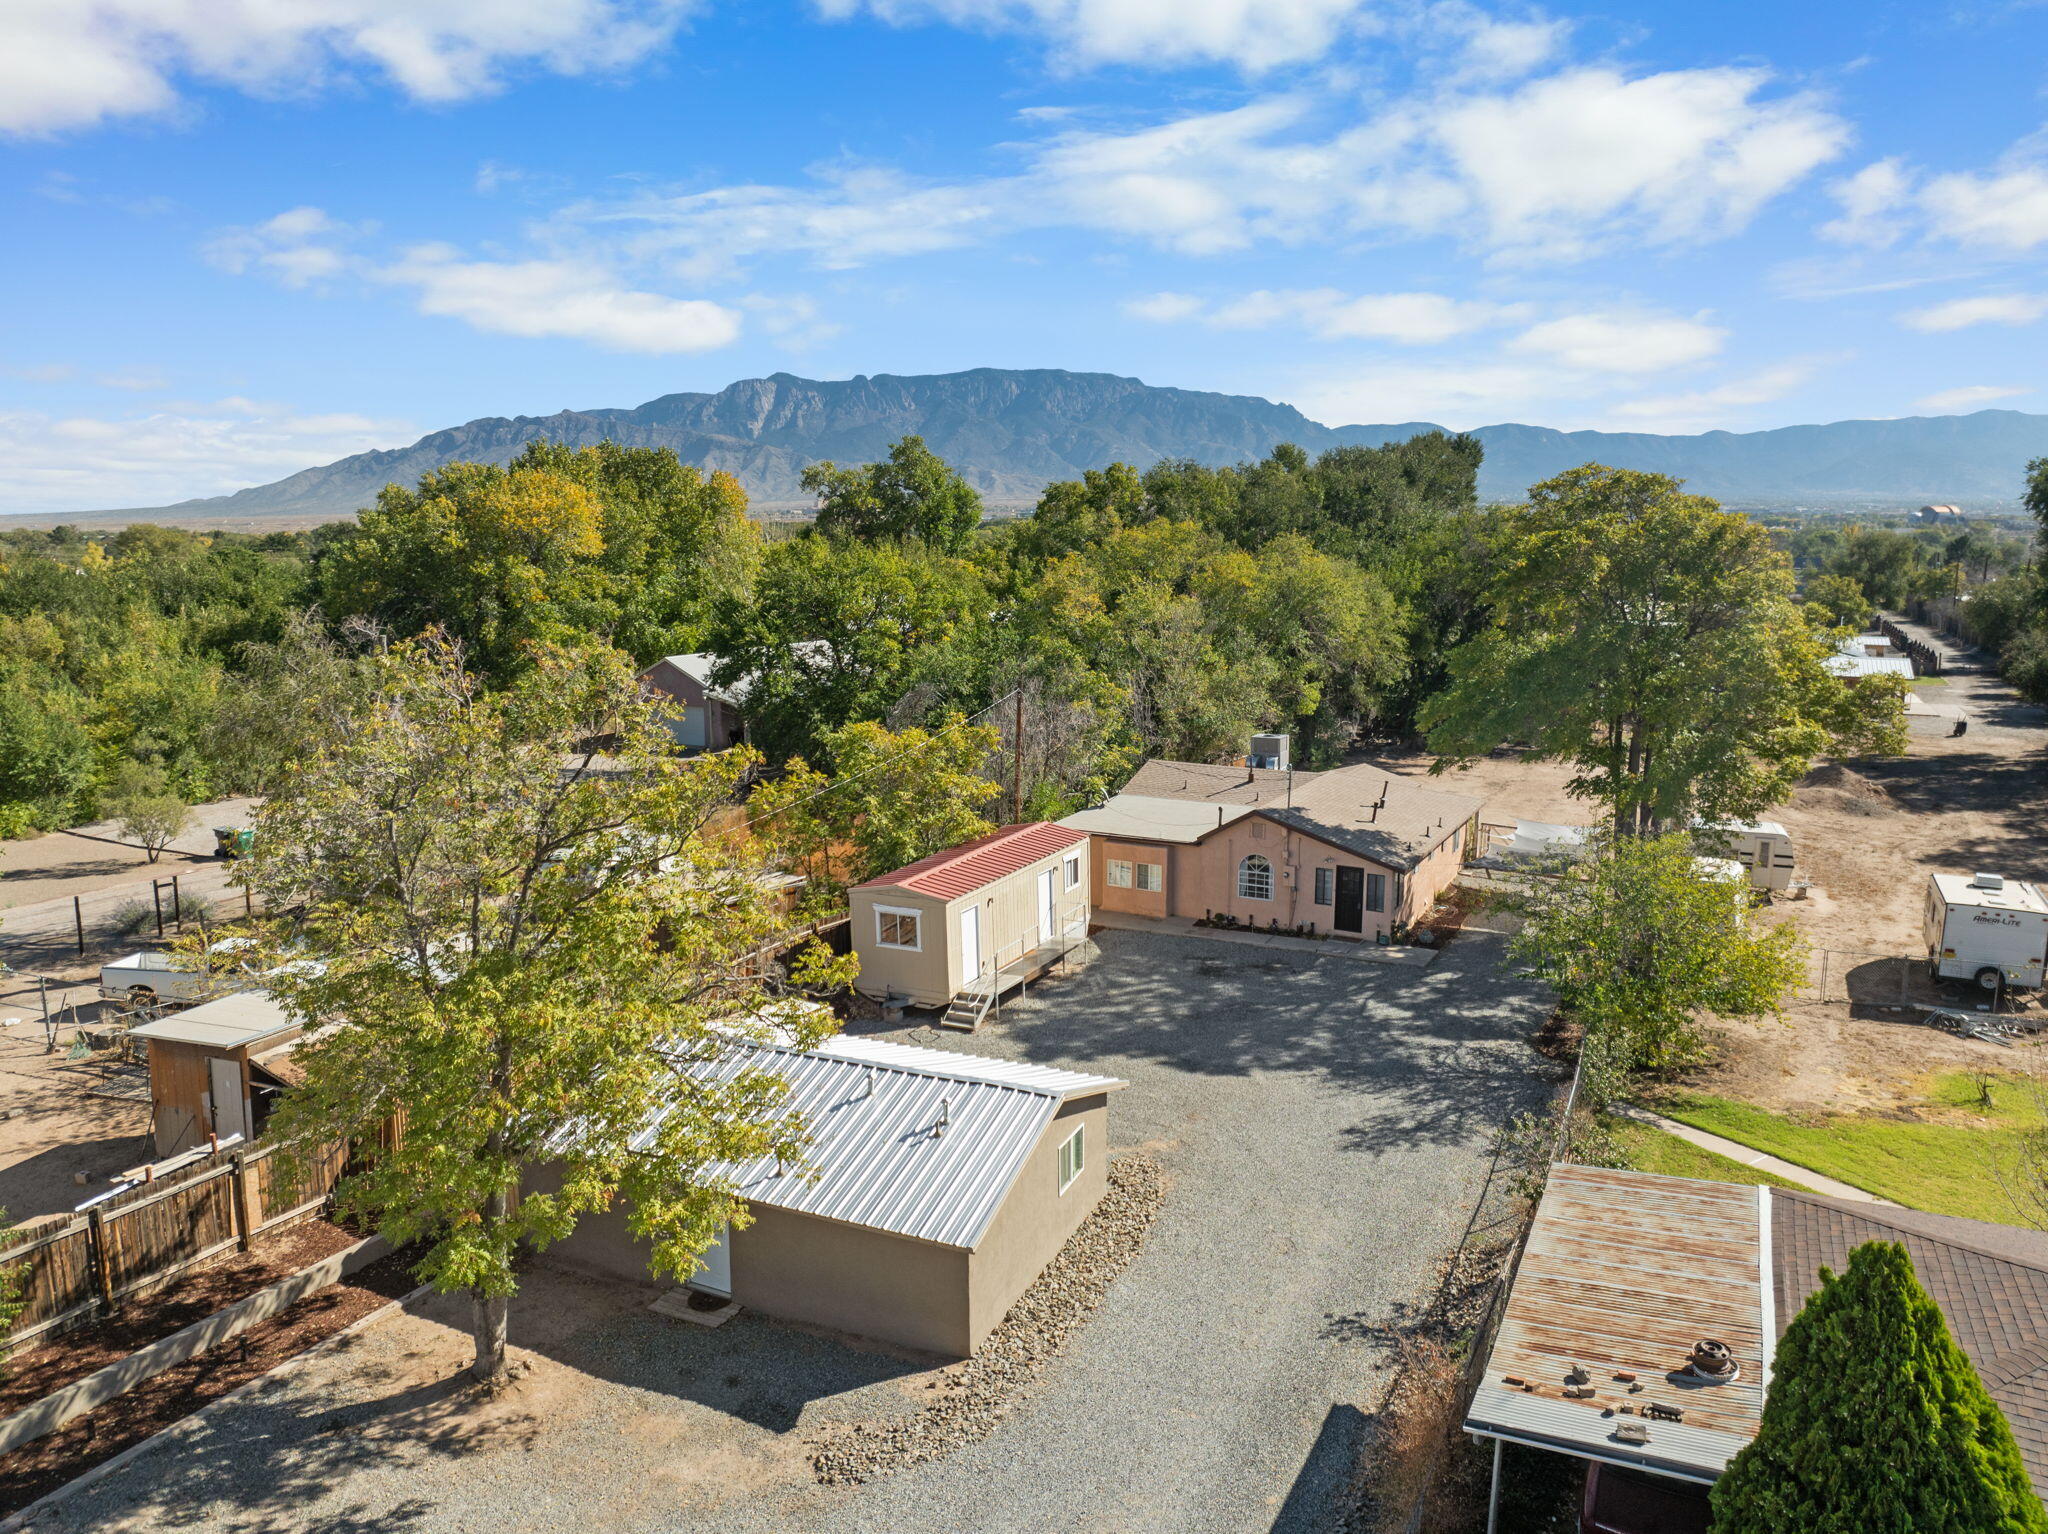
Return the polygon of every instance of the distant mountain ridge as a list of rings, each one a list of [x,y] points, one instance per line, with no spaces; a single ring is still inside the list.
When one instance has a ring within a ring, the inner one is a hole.
[[[369,503],[387,482],[408,483],[451,460],[508,461],[536,438],[583,446],[605,439],[674,449],[684,461],[734,474],[757,502],[801,502],[801,470],[819,460],[871,462],[903,435],[917,433],[994,501],[1030,501],[1049,483],[1121,460],[1143,467],[1169,457],[1220,465],[1263,456],[1282,441],[1316,452],[1347,444],[1375,445],[1437,428],[1426,422],[1328,427],[1264,398],[1159,387],[1116,375],[1048,370],[977,369],[945,375],[874,375],[821,383],[785,373],[737,382],[716,393],[671,393],[636,407],[562,411],[550,416],[487,417],[428,435],[409,447],[358,454],[249,490],[131,513],[346,515]],[[1853,501],[2016,501],[2029,459],[2048,455],[2048,417],[1989,409],[1967,416],[1902,418],[1683,436],[1557,430],[1514,423],[1478,428],[1486,453],[1479,486],[1484,499],[1516,499],[1535,481],[1587,460],[1674,474],[1701,493],[1741,503]]]

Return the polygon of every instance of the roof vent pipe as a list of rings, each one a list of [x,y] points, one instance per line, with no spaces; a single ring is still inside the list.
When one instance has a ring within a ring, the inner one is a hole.
[[[863,1098],[870,1098],[874,1095],[875,1077],[876,1073],[873,1066],[868,1066],[863,1073]]]
[[[934,1138],[941,1138],[950,1121],[950,1097],[941,1099],[939,1116],[934,1128]]]

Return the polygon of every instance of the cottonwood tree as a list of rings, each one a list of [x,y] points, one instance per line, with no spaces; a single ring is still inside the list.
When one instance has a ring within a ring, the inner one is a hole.
[[[1821,1285],[1787,1327],[1773,1354],[1771,1379],[1757,1436],[1733,1458],[1712,1491],[1712,1534],[2039,1534],[2048,1531],[2048,1515],[2031,1485],[2009,1425],[1918,1279],[1903,1245],[1872,1241],[1854,1249],[1842,1276],[1821,1269]]]
[[[803,470],[802,487],[820,498],[816,524],[821,533],[864,541],[920,541],[950,553],[962,549],[980,524],[984,509],[979,493],[943,460],[929,450],[921,437],[913,435],[894,443],[884,461],[846,468],[826,460]]]
[[[629,661],[615,651],[541,648],[504,691],[487,691],[446,638],[434,633],[370,657],[363,698],[343,695],[320,718],[306,754],[258,814],[254,854],[242,872],[268,909],[294,911],[263,927],[269,987],[290,1013],[320,1027],[296,1051],[307,1078],[279,1107],[271,1132],[302,1149],[350,1140],[367,1165],[341,1188],[342,1205],[371,1219],[394,1243],[425,1242],[420,1277],[471,1299],[478,1379],[502,1379],[517,1253],[566,1237],[580,1218],[621,1198],[657,1269],[685,1276],[722,1225],[746,1223],[745,1206],[715,1164],[779,1153],[800,1164],[803,1127],[781,1116],[779,1082],[755,1071],[717,1082],[687,1078],[685,1066],[766,1031],[765,980],[750,956],[772,945],[787,921],[763,890],[759,866],[717,829],[752,761],[744,751],[678,758],[653,706],[639,702]],[[837,983],[840,971],[815,952],[797,966],[796,980]],[[537,1191],[531,1175],[544,1164],[559,1168],[559,1186]],[[820,1024],[790,1019],[798,1043],[813,1041]],[[584,743],[606,741],[603,763]]]
[[[1525,921],[1509,947],[1514,959],[1551,984],[1565,1013],[1583,1026],[1601,1096],[1618,1093],[1631,1073],[1670,1071],[1698,1061],[1702,1052],[1701,1017],[1750,1018],[1775,1014],[1803,977],[1805,948],[1793,925],[1747,920],[1748,888],[1700,869],[1691,837],[1674,834],[1659,837],[1596,839],[1588,861],[1558,865],[1515,900]]]
[[[1606,802],[1618,830],[1640,834],[1699,815],[1711,819],[1752,818],[1783,797],[1819,753],[1902,751],[1904,734],[1898,687],[1846,687],[1824,667],[1832,646],[1796,608],[1791,567],[1761,526],[1702,497],[1687,495],[1667,476],[1586,465],[1532,487],[1528,504],[1501,513],[1488,627],[1449,656],[1451,685],[1420,711],[1440,768],[1475,758],[1506,742],[1525,745],[1534,757],[1566,760],[1579,767],[1570,791]]]
[[[988,772],[1001,738],[993,727],[968,724],[957,715],[932,731],[914,727],[895,733],[874,722],[857,722],[822,737],[828,771],[794,758],[782,776],[761,786],[747,803],[749,826],[802,862],[821,891],[835,892],[994,829],[984,812],[1001,791]]]

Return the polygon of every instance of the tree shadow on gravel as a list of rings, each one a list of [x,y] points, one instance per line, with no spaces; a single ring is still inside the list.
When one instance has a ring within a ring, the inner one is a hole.
[[[1318,1076],[1326,1087],[1370,1099],[1367,1116],[1343,1132],[1346,1148],[1370,1154],[1416,1146],[1466,1143],[1541,1099],[1551,1069],[1527,1046],[1551,1004],[1540,986],[1504,971],[1503,937],[1469,931],[1425,972],[1371,964],[1341,954],[1286,956],[1203,939],[1108,930],[1098,936],[1102,954],[1090,967],[1005,1006],[1001,1032],[1027,1059],[1114,1071],[1118,1059],[1150,1062],[1201,1077],[1296,1072]]]

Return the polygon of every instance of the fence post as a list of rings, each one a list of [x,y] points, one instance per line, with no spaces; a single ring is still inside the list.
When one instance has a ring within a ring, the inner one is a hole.
[[[86,951],[85,939],[82,920],[82,908],[79,896],[74,895],[74,914],[77,936],[77,953],[82,957]]]
[[[1830,950],[1822,948],[1822,957],[1819,1001],[1824,1002],[1829,1001],[1828,985]]]
[[[157,937],[161,940],[164,930],[164,923],[161,902],[161,881],[152,878],[152,893]]]
[[[182,906],[181,891],[178,874],[174,874],[171,880],[173,895],[173,919],[178,931],[182,934]]]
[[[106,1244],[105,1210],[96,1206],[88,1211],[88,1257],[104,1315],[111,1316],[116,1310],[110,1260]]]
[[[242,1152],[236,1151],[230,1158],[230,1181],[233,1221],[239,1252],[250,1251],[254,1224],[249,1203],[249,1183],[247,1163]]]

